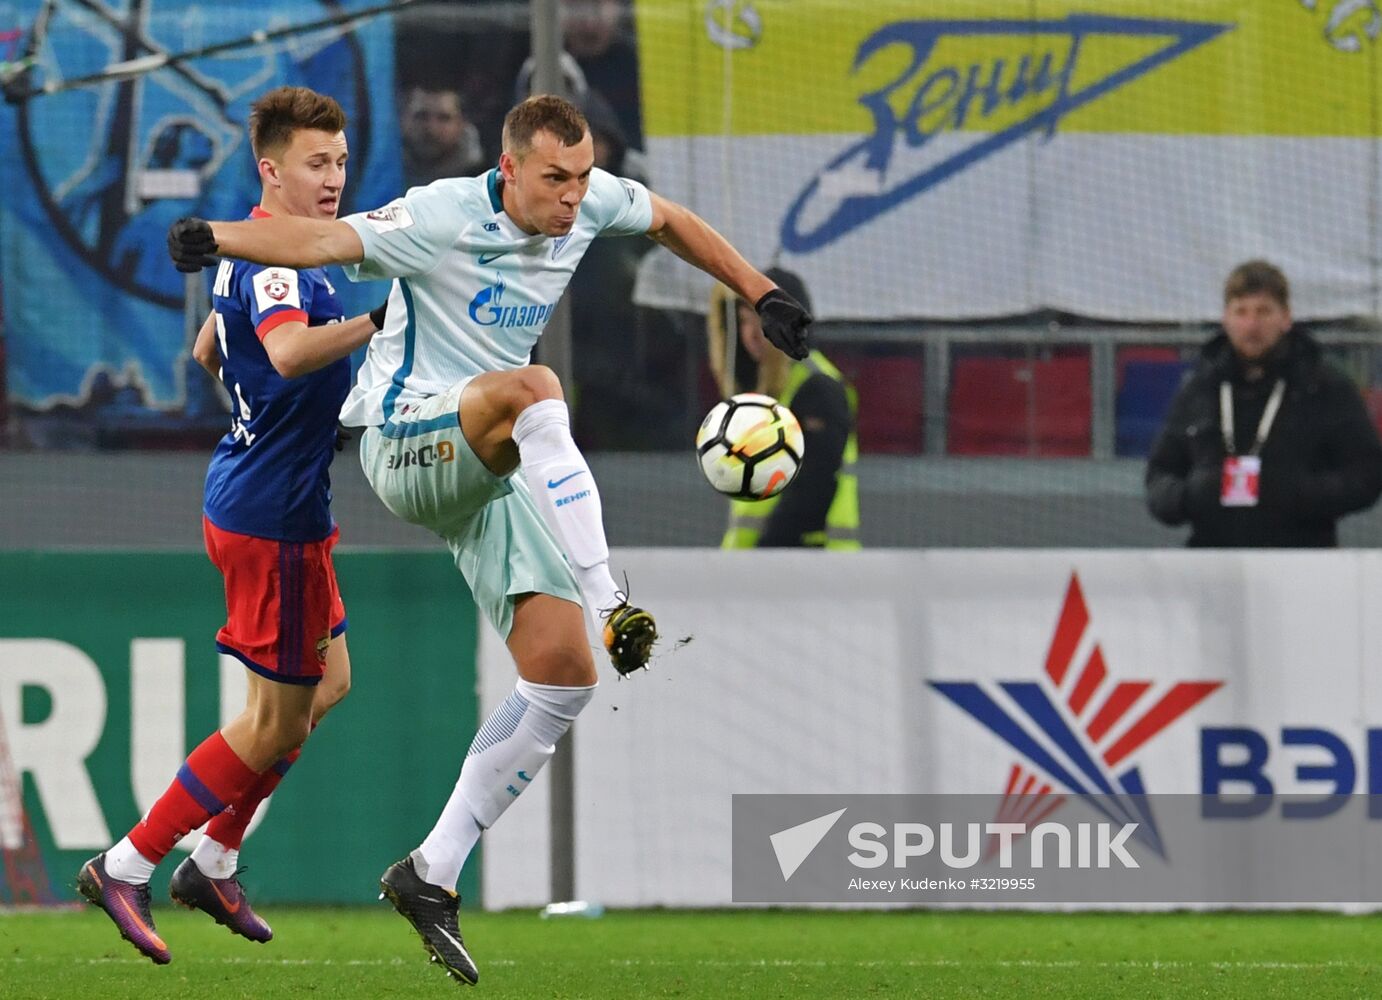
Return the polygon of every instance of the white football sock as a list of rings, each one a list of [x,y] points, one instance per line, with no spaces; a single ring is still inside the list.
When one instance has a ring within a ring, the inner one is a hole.
[[[127,836],[115,845],[105,852],[105,867],[107,874],[120,881],[135,884],[148,883],[157,864],[140,854]]]
[[[208,836],[203,835],[200,841],[192,851],[191,858],[203,875],[213,879],[226,879],[233,876],[237,868],[239,851],[225,846]]]
[[[563,400],[549,399],[529,405],[514,421],[513,438],[519,451],[523,473],[540,514],[569,559],[592,620],[603,610],[618,606],[620,589],[608,569],[609,553],[602,521],[602,506],[598,490],[588,465],[571,436],[568,409]]]
[[[567,687],[536,684],[520,679],[515,690],[490,716],[475,735],[455,787],[433,829],[414,854],[415,866],[425,882],[453,889],[464,864],[484,830],[492,826],[552,756],[557,742],[595,693],[596,686]]]
[[[418,848],[412,852],[415,870],[424,881],[453,891],[465,862],[480,839],[483,829],[474,818],[466,804],[458,781],[433,829]]]

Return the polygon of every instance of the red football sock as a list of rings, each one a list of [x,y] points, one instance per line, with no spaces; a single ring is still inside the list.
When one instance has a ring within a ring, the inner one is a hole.
[[[211,820],[205,832],[206,836],[227,848],[238,850],[241,846],[246,830],[261,802],[271,795],[301,752],[300,748],[292,751],[270,768],[257,777],[257,781],[226,809]]]
[[[239,800],[261,777],[243,763],[218,730],[196,748],[179,770],[175,779],[149,812],[127,835],[138,852],[150,861],[157,863],[165,857],[180,838],[226,808],[226,804]]]

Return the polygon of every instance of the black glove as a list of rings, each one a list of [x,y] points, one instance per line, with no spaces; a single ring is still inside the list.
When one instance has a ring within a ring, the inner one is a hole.
[[[808,331],[813,319],[801,304],[781,288],[773,288],[757,301],[755,309],[760,318],[765,337],[776,347],[794,359],[803,360],[809,355]]]
[[[167,240],[169,253],[177,269],[185,273],[195,273],[204,268],[214,266],[218,263],[214,256],[218,249],[210,224],[201,218],[186,217],[177,220],[168,230]]]
[[[352,433],[343,426],[338,424],[335,434],[335,438],[334,447],[337,452],[342,452],[353,437]]]
[[[382,330],[385,323],[387,313],[388,301],[387,298],[381,305],[372,310],[368,314],[377,331]]]

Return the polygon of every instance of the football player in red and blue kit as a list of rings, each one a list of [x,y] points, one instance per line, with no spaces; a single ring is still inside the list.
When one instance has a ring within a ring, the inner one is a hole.
[[[240,660],[247,669],[248,695],[245,711],[194,749],[150,812],[117,844],[83,865],[76,884],[87,900],[103,908],[135,948],[160,965],[172,958],[150,915],[148,882],[152,872],[182,836],[209,820],[204,838],[171,877],[170,894],[180,904],[204,911],[236,933],[255,941],[269,941],[273,931],[253,911],[236,876],[240,842],[255,811],[291,766],[311,729],[349,689],[350,665],[345,639],[346,617],[330,556],[339,534],[330,512],[329,465],[334,453],[338,413],[351,385],[350,355],[382,327],[386,307],[346,320],[325,272],[226,261],[220,263],[213,288],[213,310],[193,347],[196,360],[222,381],[232,400],[232,426],[213,453],[206,480],[203,526],[207,552],[224,577],[228,620],[217,636],[217,649]],[[252,105],[249,132],[264,191],[251,219],[283,214],[334,220],[345,181],[345,115],[335,100],[304,88],[280,87]]]

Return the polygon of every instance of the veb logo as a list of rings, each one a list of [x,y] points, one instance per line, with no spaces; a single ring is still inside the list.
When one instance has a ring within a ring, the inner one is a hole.
[[[1099,645],[1090,634],[1091,619],[1077,575],[1073,573],[1047,654],[1043,678],[986,683],[936,680],[930,685],[1012,747],[1020,758],[1010,766],[997,820],[1035,825],[1062,806],[1066,793],[1089,797],[1087,802],[1116,823],[1138,823],[1136,836],[1161,856],[1165,854],[1134,755],[1160,733],[1221,686],[1221,681],[1182,681],[1163,686],[1147,680],[1112,680]]]

